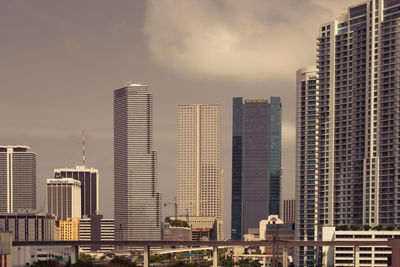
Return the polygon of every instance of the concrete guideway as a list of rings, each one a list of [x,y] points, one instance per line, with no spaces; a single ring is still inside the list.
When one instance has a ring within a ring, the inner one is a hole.
[[[71,246],[72,248],[71,263],[73,264],[77,262],[79,255],[79,246],[96,244],[101,245],[130,246],[143,247],[144,251],[144,267],[150,267],[150,247],[174,246],[205,247],[200,249],[208,249],[212,248],[213,253],[213,267],[217,267],[218,261],[218,248],[221,247],[248,246],[274,246],[282,249],[283,253],[283,267],[287,267],[288,265],[287,256],[289,248],[299,246],[351,246],[355,248],[354,260],[359,259],[359,246],[390,246],[390,241],[307,241],[276,240],[254,241],[161,241],[152,240],[152,241],[143,240],[135,241],[128,240],[116,241],[77,241],[14,241],[12,246]]]

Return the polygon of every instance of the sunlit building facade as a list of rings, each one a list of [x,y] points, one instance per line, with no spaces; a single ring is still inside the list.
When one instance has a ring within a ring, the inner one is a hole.
[[[193,104],[195,105],[178,105],[178,197],[177,201],[178,209],[178,216],[212,217],[221,222],[223,219],[223,177],[222,162],[221,139],[221,124],[220,105]],[[223,231],[220,231],[218,239],[223,240]]]

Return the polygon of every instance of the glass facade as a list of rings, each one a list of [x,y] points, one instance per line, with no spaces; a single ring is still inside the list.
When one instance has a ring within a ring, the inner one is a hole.
[[[249,228],[258,228],[260,220],[264,219],[269,215],[280,215],[281,189],[281,106],[279,97],[272,97],[269,103],[266,99],[246,100],[239,97],[233,99],[233,128],[232,159],[232,240],[241,240],[243,235],[247,233]]]

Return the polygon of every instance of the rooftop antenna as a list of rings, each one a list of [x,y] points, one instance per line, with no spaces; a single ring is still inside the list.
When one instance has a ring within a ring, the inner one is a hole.
[[[83,151],[82,150],[83,154],[82,153],[83,158],[82,158],[83,160],[83,165],[85,168],[85,133],[83,129],[82,133],[82,137]]]

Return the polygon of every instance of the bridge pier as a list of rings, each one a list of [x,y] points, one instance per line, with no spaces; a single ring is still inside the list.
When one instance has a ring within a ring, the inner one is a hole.
[[[143,260],[144,262],[144,267],[149,267],[150,265],[150,247],[149,245],[145,245],[144,248]]]
[[[288,248],[285,244],[285,246],[283,246],[282,251],[282,261],[283,267],[288,267]]]
[[[215,245],[213,247],[213,267],[217,267],[218,265],[218,247],[219,246]]]
[[[359,246],[354,246],[354,267],[359,267]]]
[[[72,245],[71,250],[71,264],[76,264],[78,262],[79,258],[79,246],[77,245]]]

